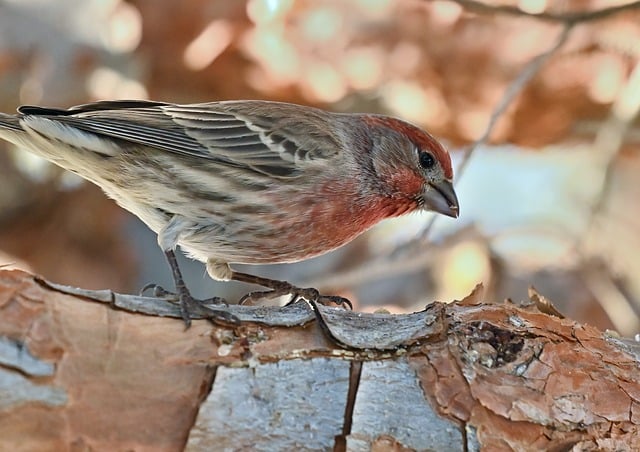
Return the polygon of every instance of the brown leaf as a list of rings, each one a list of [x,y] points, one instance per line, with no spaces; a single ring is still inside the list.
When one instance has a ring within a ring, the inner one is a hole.
[[[530,299],[536,306],[539,311],[546,314],[558,317],[559,318],[563,319],[566,317],[561,313],[560,313],[554,305],[549,299],[542,295],[531,285],[528,290],[528,294]]]

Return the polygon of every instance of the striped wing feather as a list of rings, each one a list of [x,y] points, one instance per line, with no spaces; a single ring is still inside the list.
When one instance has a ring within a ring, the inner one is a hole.
[[[20,107],[19,112],[26,116],[41,116],[79,130],[121,142],[129,142],[172,153],[194,158],[210,160],[229,165],[246,167],[275,178],[288,178],[300,176],[306,164],[312,161],[324,160],[334,155],[339,147],[332,137],[313,127],[314,121],[304,128],[312,133],[306,136],[300,134],[300,126],[304,119],[300,117],[298,107],[287,104],[257,101],[233,102],[220,102],[203,104],[181,105],[142,101],[105,101],[75,107],[65,110],[26,106]],[[312,110],[312,116],[329,114],[318,110]]]

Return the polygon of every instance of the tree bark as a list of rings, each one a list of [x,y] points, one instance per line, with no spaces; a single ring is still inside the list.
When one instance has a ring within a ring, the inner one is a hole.
[[[481,303],[479,290],[461,302],[431,304],[423,311],[407,315],[365,314],[303,303],[284,308],[227,307],[242,322],[238,325],[223,325],[197,319],[186,332],[177,307],[164,300],[56,286],[24,272],[0,270],[0,450],[45,451],[81,450],[190,451],[212,450],[564,450],[640,450],[640,376],[638,344],[558,316],[535,293],[530,307]]]

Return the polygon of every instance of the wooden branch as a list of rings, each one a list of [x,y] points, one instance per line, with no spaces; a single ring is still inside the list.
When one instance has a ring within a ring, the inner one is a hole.
[[[554,313],[548,302],[535,293],[530,307],[522,308],[509,304],[483,304],[479,290],[463,301],[449,304],[433,303],[422,312],[405,315],[360,314],[320,306],[316,313],[304,302],[289,308],[228,307],[244,321],[240,326],[215,325],[199,319],[186,332],[175,306],[162,300],[72,289],[50,284],[24,272],[0,270],[0,450],[124,450],[149,451],[245,449],[260,450],[398,450],[405,448],[420,450],[498,450],[599,449],[638,450],[640,446],[640,348],[635,342],[618,339],[591,327],[539,311]]]
[[[476,0],[451,0],[469,11],[481,14],[490,14],[516,16],[524,16],[533,18],[544,21],[569,25],[591,22],[602,20],[627,11],[640,9],[640,1],[636,1],[595,10],[564,13],[555,13],[549,12],[531,13],[510,5],[495,5],[489,4]]]

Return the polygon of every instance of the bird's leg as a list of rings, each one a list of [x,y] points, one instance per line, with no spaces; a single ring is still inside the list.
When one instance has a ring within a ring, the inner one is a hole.
[[[313,288],[301,288],[284,281],[270,279],[240,272],[233,271],[231,280],[258,285],[271,289],[268,291],[261,291],[251,292],[242,297],[239,304],[243,304],[267,297],[271,298],[286,295],[291,295],[290,304],[301,298],[311,301],[323,304],[334,304],[352,309],[352,305],[351,301],[343,297],[337,296],[321,295],[317,289]]]
[[[228,312],[211,308],[206,304],[226,304],[224,299],[218,297],[214,297],[206,300],[200,300],[193,297],[185,284],[182,274],[179,268],[175,254],[173,250],[168,250],[164,252],[168,263],[171,269],[176,290],[175,294],[170,292],[155,284],[148,284],[142,290],[143,292],[152,288],[154,296],[161,297],[165,297],[172,296],[177,297],[180,305],[181,316],[187,329],[191,326],[191,315],[196,314],[214,320],[220,320],[231,323],[237,323],[238,319]]]

